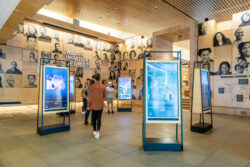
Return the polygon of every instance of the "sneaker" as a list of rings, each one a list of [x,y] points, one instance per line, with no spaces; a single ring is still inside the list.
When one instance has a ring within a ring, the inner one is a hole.
[[[86,112],[87,111],[82,111],[83,116]]]
[[[97,131],[95,137],[97,139],[101,138],[100,137],[100,135],[99,131]]]
[[[94,131],[93,134],[95,137],[97,133],[97,131]]]
[[[114,111],[112,111],[112,114],[114,114]]]
[[[85,120],[84,125],[87,125],[88,123],[88,121],[86,121]]]

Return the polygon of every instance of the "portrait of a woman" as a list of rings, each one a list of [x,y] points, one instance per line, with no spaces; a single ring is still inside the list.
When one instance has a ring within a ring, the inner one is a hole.
[[[214,37],[214,41],[213,39],[214,43],[214,47],[225,46],[223,45],[228,45],[232,44],[231,40],[224,35],[223,33],[219,32],[217,32]]]

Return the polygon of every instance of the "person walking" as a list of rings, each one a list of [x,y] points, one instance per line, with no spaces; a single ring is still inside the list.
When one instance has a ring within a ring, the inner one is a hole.
[[[85,118],[84,125],[87,125],[88,123],[88,118],[91,110],[90,109],[87,105],[87,100],[86,103],[86,109]],[[94,84],[94,80],[90,80],[88,89],[87,90],[87,95],[86,96],[88,100],[88,97],[89,87]],[[93,124],[93,120],[92,122],[93,118],[93,114],[91,114],[91,125]]]
[[[91,77],[93,78],[95,82],[94,84],[90,86],[88,100],[88,107],[91,111],[92,109],[93,119],[93,128],[94,132],[93,133],[96,139],[99,139],[100,137],[101,120],[104,104],[104,99],[105,101],[107,97],[107,93],[105,87],[100,81],[100,74],[96,74]]]
[[[82,109],[82,113],[85,114],[86,113],[87,105],[87,100],[89,89],[90,83],[90,79],[88,78],[85,84],[83,89],[82,90],[81,94],[83,101]]]
[[[107,94],[108,100],[107,98],[108,110],[108,114],[110,114],[110,104],[111,106],[112,114],[114,114],[113,107],[114,92],[114,88],[112,82],[110,82],[112,81],[108,82],[108,86],[106,88]]]

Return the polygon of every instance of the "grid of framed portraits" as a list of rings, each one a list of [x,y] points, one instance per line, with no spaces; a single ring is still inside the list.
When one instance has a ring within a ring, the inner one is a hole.
[[[225,85],[225,90],[230,90],[232,94],[232,98],[225,97],[230,92],[226,92],[222,95],[221,91],[214,91],[215,94],[213,98],[214,100],[214,105],[221,106],[228,104],[228,107],[239,107],[239,102],[241,102],[240,107],[249,108],[249,105],[246,104],[250,102],[248,96],[236,96],[244,92],[245,95],[250,93],[249,83],[244,81],[248,81],[250,74],[250,11],[245,11],[240,13],[234,14],[231,21],[226,24],[220,23],[217,24],[216,21],[212,20],[202,23],[198,26],[199,30],[198,47],[198,61],[202,62],[204,68],[208,67],[210,70],[210,75],[213,79],[212,88],[216,89],[224,83]],[[223,97],[223,100],[219,100]]]

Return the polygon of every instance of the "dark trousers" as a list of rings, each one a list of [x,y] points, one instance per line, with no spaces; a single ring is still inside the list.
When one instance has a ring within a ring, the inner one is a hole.
[[[92,110],[93,118],[93,130],[96,131],[96,130],[99,131],[101,127],[101,118],[103,109],[99,110]]]
[[[87,99],[85,98],[83,98],[83,102],[82,111],[86,111],[87,107]]]
[[[87,110],[85,114],[85,122],[89,121],[88,120],[89,114],[90,114],[90,110]],[[91,114],[91,122],[93,122],[93,114]]]

